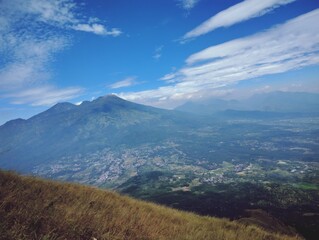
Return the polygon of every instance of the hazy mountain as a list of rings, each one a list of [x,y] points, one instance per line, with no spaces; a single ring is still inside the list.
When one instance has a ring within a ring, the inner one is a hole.
[[[175,108],[175,110],[192,113],[204,115],[210,114],[213,112],[223,111],[229,109],[235,109],[240,108],[240,102],[233,100],[229,101],[220,99],[211,99],[206,101],[198,102],[194,102],[190,101],[185,103],[182,105]]]
[[[319,94],[312,93],[292,92],[279,92],[274,92],[258,94],[252,96],[246,99],[240,100],[230,100],[212,99],[203,101],[193,102],[188,102],[176,108],[176,110],[193,113],[205,115],[210,114],[216,112],[228,110],[249,111],[264,111],[271,112],[294,113],[319,113]]]
[[[319,112],[319,94],[298,92],[273,92],[269,93],[258,94],[253,96],[243,101],[243,105],[246,105],[248,109],[247,110],[253,109],[254,110],[268,111],[281,112]]]
[[[135,146],[150,142],[155,143],[162,140],[166,137],[179,129],[184,127],[191,128],[196,126],[196,121],[189,121],[188,117],[184,114],[155,108],[137,104],[127,101],[113,95],[109,95],[97,99],[91,102],[87,101],[78,106],[68,103],[59,103],[47,110],[27,120],[20,119],[9,121],[0,127],[0,166],[11,169],[26,170],[31,169],[38,164],[55,161],[56,159],[73,154],[85,154],[107,148],[117,149],[120,146]]]

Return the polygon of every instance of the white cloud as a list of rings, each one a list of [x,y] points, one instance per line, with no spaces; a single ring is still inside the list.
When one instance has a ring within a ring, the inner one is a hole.
[[[192,9],[199,1],[200,0],[179,0],[179,4],[183,9],[188,10]]]
[[[68,40],[65,38],[57,36],[50,36],[45,39],[38,38],[31,33],[25,33],[21,34],[17,33],[4,34],[0,38],[1,39],[6,42],[3,49],[0,48],[0,54],[6,58],[5,63],[0,65],[0,80],[1,78],[0,86],[2,90],[10,90],[27,86],[29,84],[33,84],[50,79],[51,73],[48,67],[49,63],[57,52],[63,50],[68,44]]]
[[[11,101],[14,104],[29,104],[33,106],[43,106],[55,104],[55,103],[68,100],[77,97],[83,90],[82,88],[74,87],[59,89],[53,86],[40,86],[42,87],[30,88],[22,90],[7,95],[4,97],[15,99]]]
[[[107,30],[108,28],[100,23],[100,19],[93,17],[85,18],[79,11],[79,7],[74,0],[69,0],[4,0],[3,4],[10,12],[13,8],[17,16],[21,15],[27,20],[31,18],[37,21],[53,26],[66,29],[73,29],[73,30],[89,32],[99,35],[119,36],[122,32],[118,28],[113,28],[109,31]]]
[[[71,0],[54,0],[56,1],[48,0],[27,0],[23,1],[17,0],[13,0],[14,4],[19,4],[17,7],[20,11],[30,15],[34,15],[38,20],[46,23],[52,25],[58,25],[63,26],[66,24],[75,23],[79,21],[76,11],[77,5]]]
[[[138,84],[137,80],[136,82],[136,77],[128,77],[120,81],[114,83],[108,86],[109,88],[114,89],[122,88],[132,86]]]
[[[174,82],[176,78],[176,74],[174,73],[171,73],[167,74],[161,78],[160,79],[160,80],[167,81],[167,82],[173,80]]]
[[[112,36],[115,37],[121,35],[122,33],[119,29],[115,28],[112,28],[110,31],[105,27],[103,25],[94,23],[95,24],[89,25],[91,24],[80,24],[73,26],[73,29],[76,30],[87,32],[91,32],[98,35]]]
[[[192,55],[186,59],[186,66],[176,72],[166,75],[162,79],[171,85],[152,90],[133,93],[122,93],[121,96],[128,99],[152,104],[158,106],[171,105],[178,101],[184,101],[191,98],[194,99],[216,94],[227,93],[230,87],[239,82],[267,75],[281,73],[311,65],[319,64],[319,33],[315,24],[312,24],[319,21],[319,9],[318,9],[291,20],[281,25],[276,26],[267,31],[263,32],[247,37],[238,39],[214,46],[210,47]]]
[[[184,39],[193,38],[207,33],[221,27],[228,27],[235,24],[248,20],[252,18],[258,17],[263,15],[282,5],[284,5],[295,1],[297,0],[246,0],[239,3],[225,10],[220,12],[201,24],[197,27],[189,32],[185,34]]]
[[[164,46],[163,45],[158,47],[157,47],[154,52],[153,58],[156,60],[159,60],[160,59],[162,55],[162,51]]]
[[[208,89],[210,88],[204,89],[196,89],[192,87],[186,88],[188,87],[182,88],[178,85],[169,86],[161,87],[157,89],[138,92],[123,92],[118,94],[118,96],[127,100],[137,102],[143,104],[164,108],[172,109],[173,108],[180,105],[186,101],[192,99],[202,99],[207,98],[213,96],[221,96],[227,94],[233,90],[227,89]]]
[[[46,105],[55,101],[69,99],[79,93],[79,88],[75,87],[60,89],[53,87],[50,81],[54,75],[50,67],[57,53],[66,49],[72,43],[67,33],[71,30],[86,31],[101,35],[118,36],[121,32],[117,29],[108,30],[105,26],[101,24],[99,19],[93,17],[89,18],[80,13],[81,8],[74,0],[1,0],[0,6],[0,98],[9,97],[12,102],[19,103],[42,104]],[[21,93],[31,93],[36,94],[36,91],[26,91],[26,89],[41,89],[43,94],[39,95],[44,99],[40,100],[36,95],[33,100],[28,100],[32,97],[21,97]]]
[[[160,54],[162,53],[155,53],[153,56],[154,59],[156,60],[160,59],[162,55]]]

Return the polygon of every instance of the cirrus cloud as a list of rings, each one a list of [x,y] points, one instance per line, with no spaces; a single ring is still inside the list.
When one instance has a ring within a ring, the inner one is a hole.
[[[220,12],[204,22],[194,29],[185,34],[184,39],[192,38],[200,36],[212,31],[218,28],[223,27],[228,27],[235,24],[254,18],[264,15],[272,11],[282,5],[285,5],[292,2],[297,1],[295,0],[246,0],[239,3],[225,10]]]
[[[60,89],[54,86],[45,85],[45,86],[25,89],[9,94],[5,95],[6,98],[14,99],[12,101],[13,104],[28,104],[32,106],[47,106],[52,105],[58,102],[69,100],[80,95],[83,91],[83,89],[79,87],[72,87]]]
[[[75,31],[76,30],[87,32],[90,32],[99,35],[111,36],[115,37],[121,35],[122,33],[119,29],[115,28],[113,28],[110,30],[109,30],[104,26],[100,24],[95,23],[93,24],[79,24],[72,27]]]
[[[89,32],[99,35],[111,36],[115,37],[120,35],[121,31],[115,27],[110,30],[102,24],[98,18],[88,18],[81,13],[81,7],[76,1],[70,0],[1,0],[0,6],[0,97],[7,99],[16,104],[47,105],[77,97],[84,89],[72,86],[63,88],[55,87],[52,81],[54,74],[50,67],[55,58],[56,54],[64,50],[72,44],[70,37],[71,30]]]
[[[177,0],[179,1],[179,5],[184,9],[188,11],[194,7],[199,1],[200,0]]]
[[[214,96],[230,91],[230,87],[240,82],[272,74],[282,73],[312,65],[319,64],[319,34],[317,27],[314,23],[319,21],[319,9],[317,9],[286,22],[286,23],[274,27],[264,32],[261,32],[251,36],[237,39],[207,48],[190,56],[185,60],[186,64],[184,67],[173,73],[165,75],[162,80],[167,82],[167,86],[161,87],[157,89],[138,92],[125,93],[121,93],[120,96],[130,100],[134,100],[144,103],[149,103],[156,106],[173,106],[174,102],[178,101],[182,102],[188,99],[194,99],[206,96]]]
[[[116,82],[108,86],[108,87],[112,89],[116,89],[121,88],[128,87],[138,84],[137,80],[136,82],[136,77],[128,77],[124,79]]]

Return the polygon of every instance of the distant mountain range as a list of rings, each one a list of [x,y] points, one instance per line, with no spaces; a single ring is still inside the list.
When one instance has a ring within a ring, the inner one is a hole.
[[[68,103],[59,103],[47,110],[26,120],[20,119],[13,120],[6,123],[0,127],[0,167],[24,171],[28,171],[38,164],[50,163],[65,156],[86,154],[96,152],[108,148],[117,149],[142,145],[150,142],[155,143],[166,138],[167,135],[171,135],[186,128],[189,129],[195,127],[197,120],[191,116],[174,111],[164,110],[137,104],[122,99],[114,95],[109,95],[99,98],[91,102],[87,101],[78,106]]]
[[[231,100],[213,99],[202,101],[192,102],[188,102],[174,109],[176,110],[186,112],[199,114],[204,115],[208,115],[216,112],[228,110],[247,111],[277,112],[284,113],[319,113],[319,94],[312,93],[294,92],[284,92],[276,91],[278,92],[273,92],[254,95],[246,99],[240,100]]]
[[[188,113],[195,113],[205,115],[220,112],[219,116],[228,118],[245,117],[261,118],[274,117],[293,112],[312,113],[319,111],[319,94],[274,92],[266,94],[260,94],[239,102],[234,100],[229,101],[216,99],[199,103],[189,102],[177,108],[178,111],[160,109],[138,104],[124,100],[114,95],[108,95],[92,101],[85,101],[78,106],[70,103],[59,103],[47,110],[26,120],[20,119],[9,121],[0,127],[0,167],[29,172],[37,166],[51,164],[68,157],[85,159],[88,154],[104,154],[109,148],[114,152],[152,144],[155,149],[160,144],[171,142],[177,140],[184,146],[204,141],[197,133],[197,129],[206,127],[212,123],[212,119]],[[190,154],[195,154],[199,149],[194,149]]]

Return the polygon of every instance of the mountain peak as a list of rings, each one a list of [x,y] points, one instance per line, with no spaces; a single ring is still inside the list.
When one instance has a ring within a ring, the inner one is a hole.
[[[20,124],[22,124],[26,122],[26,120],[21,118],[17,118],[19,119],[15,119],[8,121],[4,124],[2,126],[6,127],[11,126],[16,126]]]
[[[61,113],[64,112],[75,109],[77,106],[71,103],[67,102],[61,102],[56,104],[47,110],[32,117],[29,119],[35,119],[35,118],[51,116],[53,114]]]
[[[125,100],[119,97],[115,94],[107,94],[107,95],[99,97],[95,100],[92,102],[99,101],[104,100],[102,101],[110,100],[114,101],[116,100],[121,101],[125,101]]]
[[[61,108],[70,107],[74,107],[75,105],[71,103],[67,102],[60,102],[56,104],[52,107],[55,108]]]
[[[106,112],[113,111],[113,110],[133,107],[137,104],[132,103],[121,98],[114,94],[110,94],[108,95],[102,96],[91,102],[91,106],[95,108],[95,109],[99,109],[101,111]]]
[[[121,98],[115,94],[108,94],[102,97],[107,98],[119,99],[123,99]]]
[[[70,110],[76,107],[77,106],[73,104],[68,102],[60,102],[62,103],[58,103],[54,105],[54,106],[47,110],[49,111],[60,112]]]

